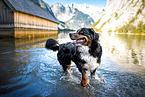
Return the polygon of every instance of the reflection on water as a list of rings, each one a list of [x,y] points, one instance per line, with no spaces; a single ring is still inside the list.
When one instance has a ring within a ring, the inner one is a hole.
[[[144,46],[145,42],[145,35],[133,35],[117,34],[113,34],[109,36],[102,36],[101,42],[103,43],[104,51],[104,55],[108,57],[117,64],[124,68],[128,69],[128,71],[133,72],[145,74],[145,44]]]
[[[54,30],[50,31],[46,30],[32,29],[20,29],[16,28],[12,30],[1,30],[0,33],[0,37],[8,37],[15,38],[13,37],[18,38],[33,38],[36,37],[34,38],[39,37],[44,37],[48,36],[57,35],[58,33],[58,31],[52,31]]]
[[[25,96],[23,97],[35,96],[39,96],[62,97],[81,97],[79,96],[85,97],[108,96],[113,96],[117,97],[119,96],[128,97],[130,96],[141,97],[145,96],[144,89],[145,91],[145,85],[144,80],[145,72],[144,74],[145,68],[144,62],[145,58],[145,36],[121,35],[110,35],[108,36],[101,36],[100,40],[103,47],[103,54],[102,61],[101,65],[97,71],[95,78],[91,79],[89,75],[89,83],[86,88],[80,87],[81,76],[80,72],[79,72],[74,63],[72,65],[68,75],[64,75],[61,67],[58,62],[56,57],[57,53],[51,50],[47,50],[44,48],[46,39],[51,37],[27,39],[18,39],[14,40],[10,39],[0,39],[0,96],[9,97],[18,97]],[[61,43],[65,42],[70,41],[67,31],[66,33],[61,32],[55,38]]]

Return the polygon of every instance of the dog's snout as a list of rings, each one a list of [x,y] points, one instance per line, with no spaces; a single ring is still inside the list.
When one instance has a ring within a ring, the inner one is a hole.
[[[70,38],[73,40],[75,40],[79,38],[79,35],[76,33],[69,33]]]

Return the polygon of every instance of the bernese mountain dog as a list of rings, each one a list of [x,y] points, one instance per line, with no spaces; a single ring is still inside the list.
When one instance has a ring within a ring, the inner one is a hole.
[[[81,72],[82,76],[81,85],[85,88],[88,82],[88,76],[86,72],[86,70],[89,70],[92,77],[95,73],[96,70],[99,66],[101,62],[102,50],[102,48],[99,42],[99,34],[95,32],[92,28],[81,28],[75,33],[69,33],[70,38],[75,42],[70,42],[62,44],[59,44],[56,40],[52,39],[48,39],[46,42],[45,47],[54,51],[58,51],[57,56],[57,58],[60,64],[62,65],[64,72],[68,72],[66,71],[69,70],[71,66],[71,61],[73,61],[76,65],[79,71]]]

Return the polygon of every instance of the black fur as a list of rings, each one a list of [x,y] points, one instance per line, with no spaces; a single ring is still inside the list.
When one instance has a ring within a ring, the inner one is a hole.
[[[102,52],[102,48],[100,44],[99,45],[98,40],[92,40],[92,44],[90,48],[89,52],[93,57],[97,57],[97,63],[100,63],[101,61]]]
[[[53,49],[51,50],[55,51],[59,50],[59,46],[57,41],[53,39],[49,39],[46,41],[45,48],[49,49]]]
[[[45,48],[46,47],[48,49],[50,49],[54,51],[58,50],[57,57],[57,58],[59,62],[62,66],[65,73],[67,70],[69,64],[70,66],[72,60],[75,64],[76,64],[80,71],[81,69],[81,72],[85,72],[86,71],[82,71],[81,64],[84,64],[85,62],[85,61],[81,59],[78,51],[78,47],[73,43],[69,42],[64,44],[59,44],[59,46],[57,45],[57,41],[53,39],[48,39],[46,42]],[[51,43],[51,47],[50,45]]]

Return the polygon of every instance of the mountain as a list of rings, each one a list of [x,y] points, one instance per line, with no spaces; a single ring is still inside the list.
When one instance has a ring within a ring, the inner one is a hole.
[[[107,32],[106,31],[112,32],[116,31],[114,32],[134,33],[145,33],[145,1],[143,0],[107,0],[107,3],[104,9],[102,10],[104,11],[101,16],[99,20],[94,24],[90,27],[94,27],[97,31]]]
[[[78,29],[82,27],[87,27],[93,24],[94,22],[94,20],[87,14],[85,14],[77,9],[69,6],[70,5],[64,6],[62,4],[58,3],[52,6],[51,7],[52,10],[54,14],[57,19],[65,22],[68,29],[69,28],[74,29]]]
[[[89,15],[96,23],[97,21],[101,15],[102,11],[103,13],[102,8],[99,8],[99,7],[86,4],[87,3],[81,4],[71,3],[69,6],[73,8],[75,8],[84,13]]]
[[[54,16],[60,23],[59,28],[64,29],[78,29],[82,27],[87,27],[93,24],[94,22],[94,21],[89,15],[84,13],[80,11],[76,8],[73,8],[68,5],[67,6],[63,6],[63,5],[58,3],[52,6],[50,6],[42,0],[30,0],[32,1],[37,4],[37,5],[50,12],[50,15],[51,13],[53,17]]]

